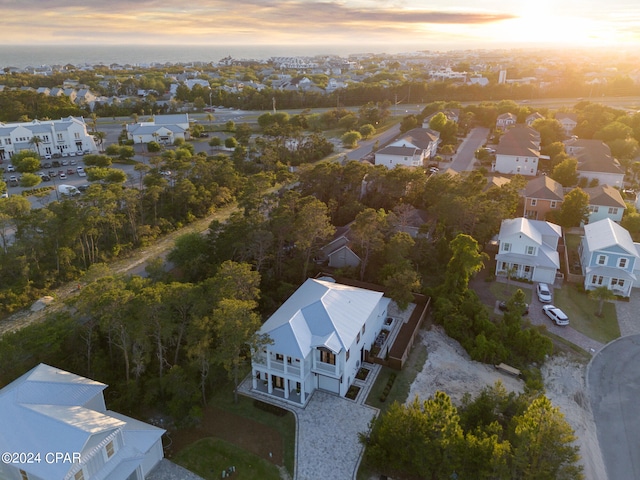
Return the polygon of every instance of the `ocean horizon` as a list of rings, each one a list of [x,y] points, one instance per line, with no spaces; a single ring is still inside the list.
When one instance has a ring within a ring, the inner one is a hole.
[[[369,53],[392,54],[430,49],[426,45],[421,47],[405,45],[331,45],[327,46],[301,45],[210,45],[138,45],[134,46],[122,45],[47,45],[43,46],[27,45],[2,45],[0,49],[0,70],[9,67],[21,68],[48,65],[94,65],[103,64],[108,65],[113,63],[143,66],[155,63],[164,63],[217,62],[228,56],[237,59],[267,60],[272,57],[295,56],[336,55],[346,57],[352,54]]]

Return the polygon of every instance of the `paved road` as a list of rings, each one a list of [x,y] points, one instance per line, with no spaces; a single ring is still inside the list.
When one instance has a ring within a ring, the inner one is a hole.
[[[640,479],[640,406],[640,369],[640,335],[632,335],[615,340],[602,349],[592,360],[587,369],[587,385],[594,417],[597,426],[598,438],[609,479]]]
[[[489,133],[489,129],[483,127],[479,127],[471,130],[471,131],[463,141],[453,158],[450,168],[458,172],[474,170],[473,169],[475,158],[475,151],[486,142]]]
[[[372,152],[373,146],[377,140],[380,147],[385,145],[395,139],[400,133],[400,125],[396,124],[384,132],[370,139],[359,142],[359,145],[356,149],[352,150],[346,154],[348,160],[360,160]]]

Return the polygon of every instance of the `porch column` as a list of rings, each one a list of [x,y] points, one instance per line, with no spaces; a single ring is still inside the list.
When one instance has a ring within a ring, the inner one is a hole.
[[[257,384],[256,371],[253,367],[252,370],[252,388],[253,390],[257,389]]]
[[[273,388],[270,376],[270,374],[265,373],[266,381],[267,379],[268,392],[269,394],[273,394]]]
[[[287,399],[289,398],[290,384],[290,380],[287,378],[285,378],[285,383],[284,398]]]

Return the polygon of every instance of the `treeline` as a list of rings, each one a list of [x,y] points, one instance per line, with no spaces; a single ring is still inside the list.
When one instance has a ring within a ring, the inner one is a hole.
[[[583,469],[578,463],[580,450],[574,444],[576,436],[558,408],[553,406],[547,397],[538,393],[510,394],[501,384],[487,387],[474,399],[467,395],[459,408],[453,405],[448,395],[439,391],[428,399],[415,399],[407,405],[394,404],[373,423],[370,434],[361,434],[361,441],[365,446],[364,465],[395,478],[435,479],[470,478],[479,480],[540,479],[583,480]]]

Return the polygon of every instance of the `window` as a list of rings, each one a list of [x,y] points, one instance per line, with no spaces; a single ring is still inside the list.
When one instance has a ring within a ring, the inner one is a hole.
[[[594,275],[593,274],[591,283],[594,285],[602,285],[603,281],[603,277],[601,276]]]
[[[618,261],[618,267],[621,268],[626,268],[627,260],[627,258],[620,258]]]
[[[356,339],[356,343],[359,343],[360,339],[360,332],[358,332]]]
[[[537,199],[531,199],[531,206],[536,206],[537,204]]]
[[[21,477],[22,480],[30,480],[28,479],[28,475],[25,470],[20,469],[19,470]]]
[[[80,135],[77,131],[74,135],[75,135],[75,139],[80,139]]]
[[[276,352],[276,360],[279,361],[284,361],[284,357],[283,354],[277,354]]]
[[[348,361],[350,356],[350,350],[351,349],[347,350],[346,355],[346,361]]]
[[[365,331],[366,324],[365,323],[362,327],[361,333],[364,335]]]
[[[74,480],[84,480],[84,475],[83,470],[81,470],[77,472],[76,473],[74,476]]]
[[[531,266],[527,265],[525,266],[524,267],[524,272],[526,273],[530,273],[531,271]]]
[[[616,207],[611,207],[608,209],[608,213],[610,214],[617,215],[618,213],[618,208]]]
[[[509,252],[511,247],[510,243],[503,243],[502,246],[502,250],[505,252]]]
[[[328,364],[335,365],[335,354],[329,351],[321,350],[320,351],[320,361]]]
[[[557,205],[557,202],[555,201],[551,201],[550,204],[550,208],[555,209]]]
[[[525,158],[525,163],[528,163],[528,158]]]
[[[600,265],[605,265],[606,263],[606,258],[608,258],[604,255],[599,255],[597,259],[597,264]]]
[[[107,458],[111,458],[114,454],[115,452],[113,442],[114,441],[110,441],[105,447]]]
[[[599,207],[597,206],[590,206],[589,209],[591,213],[598,213],[599,209]]]
[[[63,141],[63,134],[59,133],[57,135],[57,140],[59,141]]]
[[[624,285],[625,281],[622,279],[617,279],[613,278],[612,280],[611,278],[611,286],[615,286],[624,287]]]
[[[527,246],[526,249],[526,254],[529,255],[535,255],[535,250],[536,250],[534,246]]]

